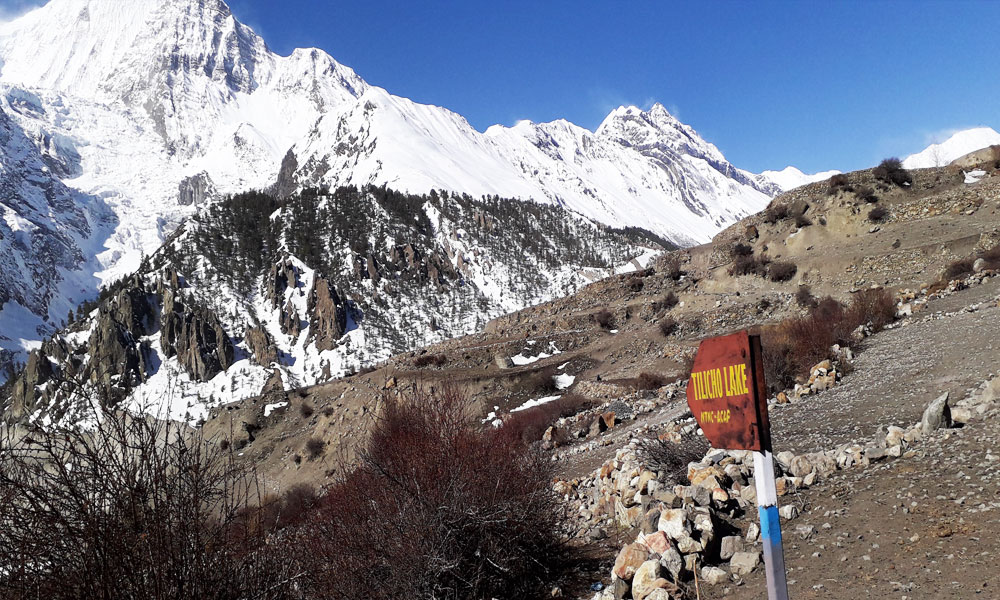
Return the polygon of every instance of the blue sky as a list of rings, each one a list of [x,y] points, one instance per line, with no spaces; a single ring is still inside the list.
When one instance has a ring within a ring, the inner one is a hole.
[[[462,114],[480,131],[494,123],[565,118],[593,130],[610,110],[621,104],[647,106],[659,101],[722,150],[735,165],[754,171],[794,164],[807,171],[864,168],[889,155],[905,156],[947,136],[948,131],[986,124],[1000,130],[1000,82],[995,61],[1000,54],[1000,2],[678,2],[564,1],[560,0],[446,1],[228,0],[237,18],[258,30],[275,50],[285,55],[296,46],[320,46],[371,83],[420,102],[439,104]],[[0,0],[11,11],[41,0]]]

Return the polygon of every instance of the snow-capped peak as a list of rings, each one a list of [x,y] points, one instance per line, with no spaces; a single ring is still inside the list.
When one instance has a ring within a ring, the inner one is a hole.
[[[911,155],[903,160],[903,166],[908,169],[946,166],[953,161],[971,152],[996,144],[1000,144],[1000,134],[989,127],[979,127],[956,132],[943,142],[930,145],[922,151]]]
[[[807,174],[793,166],[788,166],[779,171],[768,170],[761,173],[761,177],[776,184],[783,191],[787,191],[811,183],[822,181],[840,173],[838,170],[832,170],[819,172],[812,174]]]

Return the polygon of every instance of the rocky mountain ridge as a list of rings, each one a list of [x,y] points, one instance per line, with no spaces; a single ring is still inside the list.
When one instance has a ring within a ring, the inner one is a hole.
[[[305,188],[380,185],[417,194],[440,190],[473,195],[509,197],[561,205],[612,227],[642,226],[675,244],[702,242],[723,227],[760,209],[777,189],[728,163],[719,151],[657,104],[645,112],[633,107],[615,110],[596,132],[562,121],[475,130],[460,116],[444,108],[418,104],[373,86],[319,49],[298,49],[284,57],[272,52],[258,34],[238,21],[223,0],[189,0],[114,2],[103,0],[52,0],[0,28],[0,109],[12,125],[23,131],[44,162],[7,164],[19,178],[55,179],[83,207],[89,197],[109,213],[73,244],[81,260],[32,275],[51,284],[53,312],[37,301],[12,299],[0,307],[0,324],[29,321],[26,334],[0,342],[5,351],[23,359],[42,337],[30,331],[52,332],[69,308],[95,296],[99,287],[133,273],[198,206],[250,189],[272,189],[282,198]],[[8,274],[3,293],[32,288],[32,278],[24,268]],[[53,213],[48,231],[78,227],[70,213]]]

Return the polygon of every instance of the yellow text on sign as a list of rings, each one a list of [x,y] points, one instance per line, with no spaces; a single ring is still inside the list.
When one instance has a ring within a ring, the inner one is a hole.
[[[694,386],[695,400],[706,400],[745,395],[749,393],[746,372],[746,365],[742,363],[692,373],[690,384]]]

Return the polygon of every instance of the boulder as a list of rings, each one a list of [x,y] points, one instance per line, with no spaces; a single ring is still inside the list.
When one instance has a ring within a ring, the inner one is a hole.
[[[979,273],[985,270],[987,265],[986,260],[980,257],[975,260],[972,267],[975,273]]]
[[[643,542],[650,551],[656,554],[663,555],[672,547],[670,541],[665,532],[659,531],[652,534],[647,535],[643,538]]]
[[[660,557],[660,563],[664,570],[669,573],[673,580],[677,581],[684,568],[684,561],[679,551],[671,545]]]
[[[657,529],[664,532],[671,539],[675,541],[688,535],[690,530],[688,523],[687,511],[681,509],[668,509],[661,511],[659,519]]]
[[[950,409],[948,403],[949,393],[946,392],[931,402],[924,411],[921,421],[920,428],[921,433],[926,435],[942,427],[950,427],[952,424]]]
[[[728,573],[724,570],[718,567],[712,566],[707,566],[702,568],[701,573],[701,580],[710,585],[716,585],[727,582],[729,578]]]
[[[648,550],[645,545],[638,543],[633,543],[624,546],[617,556],[612,571],[618,579],[626,581],[631,581],[636,572],[643,563],[646,562],[648,555]]]
[[[663,580],[660,576],[660,563],[656,560],[647,560],[641,564],[635,573],[631,582],[632,596],[633,600],[644,600],[655,589],[660,587],[657,580]]]
[[[728,560],[738,552],[743,551],[743,539],[739,536],[726,536],[722,538],[720,546],[720,558],[723,560]]]
[[[754,570],[760,562],[760,553],[755,550],[750,552],[737,552],[730,560],[730,567],[733,573],[740,576],[748,574]]]

